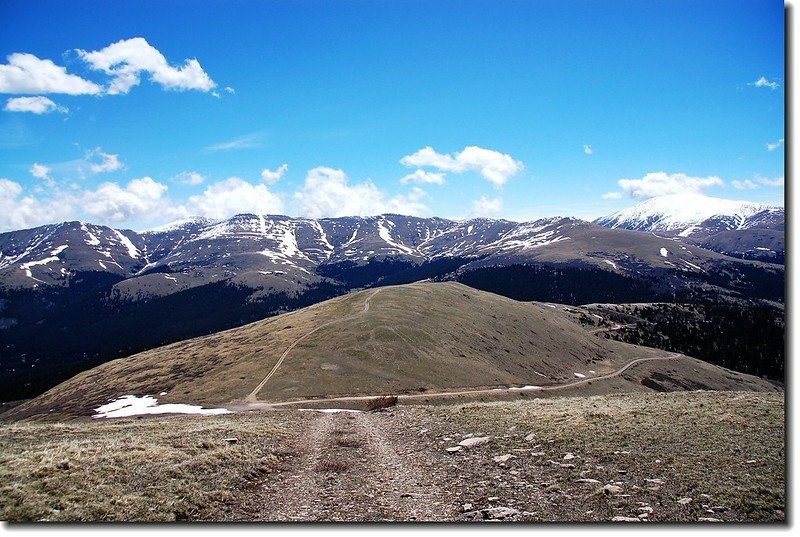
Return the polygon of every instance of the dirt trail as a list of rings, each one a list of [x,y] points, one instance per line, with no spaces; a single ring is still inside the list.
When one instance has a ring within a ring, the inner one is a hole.
[[[385,414],[309,412],[296,421],[302,424],[302,432],[284,448],[291,455],[281,470],[268,476],[242,499],[243,503],[234,512],[233,519],[281,521],[376,521],[443,520],[451,514],[446,503],[447,497],[432,477],[432,473],[421,468],[420,463],[404,456],[403,433],[384,422],[391,419]]]
[[[376,394],[367,396],[347,396],[271,403],[248,401],[246,405],[226,405],[230,409],[236,411],[264,409],[300,406],[311,403],[318,407],[322,404],[349,404],[368,401],[384,394]],[[588,377],[556,385],[540,386],[523,390],[530,393],[536,393],[546,391],[557,391],[619,376],[632,367],[638,364],[650,361],[660,361],[686,359],[685,355],[678,353],[672,353],[665,356],[648,357],[635,359],[627,363],[619,369],[606,375]],[[453,391],[427,392],[423,394],[398,395],[398,402],[412,404],[418,401],[427,401],[438,398],[466,395],[473,395],[488,396],[501,394],[513,391],[520,391],[520,388],[503,388],[457,390]]]
[[[276,372],[290,352],[301,342],[321,329],[336,323],[345,322],[356,318],[368,312],[370,308],[370,301],[382,289],[377,289],[368,295],[364,303],[364,307],[362,311],[355,314],[330,321],[322,324],[304,334],[293,342],[281,355],[273,367],[251,393],[246,396],[245,401],[249,403],[253,403],[257,402],[257,395]]]

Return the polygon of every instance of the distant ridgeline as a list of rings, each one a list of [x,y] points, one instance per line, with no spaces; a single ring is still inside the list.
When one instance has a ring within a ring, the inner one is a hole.
[[[427,279],[458,282],[516,299],[577,304],[601,302],[703,302],[731,304],[744,308],[767,301],[784,302],[784,267],[779,264],[741,260],[699,247],[688,239],[607,227],[571,218],[550,218],[523,223],[486,219],[459,221],[391,215],[313,220],[264,215],[240,215],[226,220],[192,219],[141,234],[77,221],[0,234],[0,392],[4,401],[31,397],[78,372],[103,362],[175,341],[219,331],[315,303],[356,289],[405,283]],[[730,341],[768,337],[762,331],[743,325]],[[708,339],[700,330],[685,336]],[[757,322],[756,317],[743,315],[743,322]]]

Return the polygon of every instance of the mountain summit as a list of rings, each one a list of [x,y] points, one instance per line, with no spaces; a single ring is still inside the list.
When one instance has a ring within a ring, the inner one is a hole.
[[[634,206],[594,220],[595,224],[614,229],[624,229],[662,234],[667,236],[683,238],[693,244],[734,257],[772,262],[782,262],[784,255],[784,232],[785,212],[783,207],[762,204],[744,201],[730,200],[694,194],[690,195],[680,194],[652,198]]]

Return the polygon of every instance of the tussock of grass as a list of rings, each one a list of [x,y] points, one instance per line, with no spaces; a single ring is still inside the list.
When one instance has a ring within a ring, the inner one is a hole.
[[[374,411],[383,409],[391,407],[397,404],[398,400],[398,397],[393,395],[386,395],[373,398],[369,400],[365,403],[364,410],[369,411]]]
[[[337,447],[356,448],[361,447],[365,444],[361,440],[354,438],[339,438],[334,442]]]
[[[351,465],[349,461],[341,459],[323,459],[318,463],[317,467],[317,471],[321,472],[325,472],[342,473],[349,469]]]
[[[215,517],[215,513],[234,497],[236,491],[256,474],[270,472],[279,459],[264,442],[264,437],[278,439],[281,433],[274,425],[254,417],[226,417],[125,420],[109,422],[37,424],[23,423],[3,425],[0,430],[0,519],[12,521],[26,520],[45,521],[164,521]],[[238,442],[230,444],[222,439],[235,436]]]

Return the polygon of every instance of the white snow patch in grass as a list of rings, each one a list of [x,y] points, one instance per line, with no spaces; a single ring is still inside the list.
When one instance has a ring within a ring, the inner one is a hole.
[[[541,390],[542,388],[543,387],[532,385],[525,385],[527,386],[519,387],[513,387],[508,389],[511,390],[518,390],[516,391],[523,390]]]
[[[94,409],[98,413],[92,418],[107,418],[126,417],[130,416],[173,413],[178,414],[196,414],[211,415],[232,413],[227,409],[223,408],[205,409],[199,406],[184,404],[170,404],[158,405],[155,397],[147,395],[140,397],[133,395],[127,395]]]
[[[580,378],[585,378],[586,376],[586,375],[579,373],[575,372],[577,373],[574,373],[575,377]]]
[[[618,269],[617,264],[612,261],[608,260],[604,260],[602,261],[610,265],[615,269]]]
[[[668,251],[666,248],[662,247],[661,249],[660,247],[660,254],[661,256],[666,258],[668,255]]]

